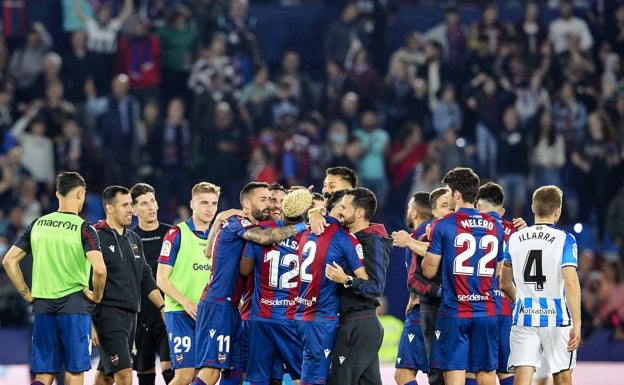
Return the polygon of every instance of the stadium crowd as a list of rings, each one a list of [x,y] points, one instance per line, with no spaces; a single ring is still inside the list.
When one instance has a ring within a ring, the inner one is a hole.
[[[375,192],[379,208],[374,220],[384,222],[390,231],[404,228],[404,209],[414,191],[433,191],[445,173],[457,166],[473,167],[484,180],[492,180],[504,186],[508,217],[530,217],[529,192],[542,185],[556,184],[566,193],[561,226],[585,225],[595,241],[579,253],[579,277],[582,285],[585,336],[595,327],[614,327],[624,339],[623,273],[624,251],[624,188],[623,184],[624,128],[624,1],[592,1],[590,6],[574,10],[572,1],[527,2],[515,21],[500,21],[497,2],[483,4],[480,20],[463,21],[462,5],[446,8],[443,20],[429,30],[413,30],[399,49],[387,53],[384,37],[403,3],[377,0],[345,2],[338,18],[323,32],[325,69],[311,69],[301,62],[301,52],[285,51],[280,66],[268,66],[263,56],[246,0],[109,0],[63,0],[64,42],[53,41],[44,24],[28,22],[26,1],[3,2],[0,51],[0,254],[4,253],[26,226],[39,216],[55,210],[54,179],[59,171],[78,171],[89,184],[84,215],[94,222],[104,217],[99,198],[103,188],[114,183],[129,187],[140,180],[154,185],[158,193],[161,221],[175,223],[188,218],[191,186],[204,179],[221,187],[220,208],[237,207],[239,190],[250,180],[320,187],[327,167],[346,166],[357,170],[362,185]],[[0,271],[0,327],[28,326],[30,314],[4,274]],[[547,21],[542,12],[553,3],[559,13]]]

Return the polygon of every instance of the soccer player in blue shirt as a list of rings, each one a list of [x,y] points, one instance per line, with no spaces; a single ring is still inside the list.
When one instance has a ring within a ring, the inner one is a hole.
[[[257,182],[250,182],[241,190],[240,201],[245,217],[233,216],[229,218],[220,226],[215,222],[209,234],[206,251],[207,257],[212,259],[212,275],[203,293],[197,310],[196,331],[196,367],[199,371],[193,385],[215,385],[219,380],[222,370],[226,370],[220,384],[239,384],[242,374],[239,359],[240,316],[237,303],[233,299],[239,276],[239,264],[247,240],[265,245],[281,241],[307,229],[305,223],[269,229],[263,229],[257,226],[257,222],[269,219],[270,212],[269,207],[270,195],[267,183]]]
[[[276,379],[276,358],[278,362],[281,376],[281,362],[292,379],[299,380],[301,371],[303,346],[296,331],[295,321],[296,307],[295,298],[298,292],[299,258],[297,254],[302,234],[300,233],[276,244],[262,246],[251,243],[241,261],[241,275],[246,275],[253,272],[254,286],[251,302],[249,337],[249,359],[247,368],[246,379],[253,385],[259,384],[268,385],[269,380]],[[261,228],[281,227],[302,221],[302,216],[312,204],[312,195],[306,190],[295,190],[284,197],[281,206],[283,213],[283,219],[258,223]]]
[[[445,384],[450,385],[464,385],[466,371],[474,372],[479,385],[492,385],[496,383],[495,371],[498,365],[498,320],[495,301],[492,293],[494,276],[496,271],[497,256],[502,254],[503,242],[503,229],[501,224],[491,216],[481,213],[474,207],[480,183],[479,178],[472,169],[457,167],[448,172],[442,180],[446,190],[449,206],[454,212],[435,222],[431,231],[431,243],[422,263],[423,273],[426,278],[433,278],[438,271],[442,270],[442,299],[436,325],[435,337],[430,365],[444,370]]]
[[[362,247],[354,236],[345,231],[335,217],[340,210],[339,205],[334,205],[327,220],[328,226],[322,234],[317,235],[308,230],[303,234],[298,252],[300,265],[298,297],[294,298],[298,305],[296,316],[298,333],[304,344],[301,384],[325,384],[328,376],[334,346],[339,324],[339,316],[340,300],[338,294],[338,284],[333,282],[326,276],[326,265],[349,267],[357,278],[368,279],[364,266]]]

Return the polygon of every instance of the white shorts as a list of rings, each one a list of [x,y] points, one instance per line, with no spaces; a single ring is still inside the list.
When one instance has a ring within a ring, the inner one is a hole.
[[[508,365],[510,370],[517,366],[530,366],[538,368],[545,364],[548,369],[547,373],[557,373],[564,370],[573,369],[576,365],[576,351],[568,352],[567,347],[572,326],[564,327],[534,327],[513,325],[511,329],[510,340],[510,348],[511,350]]]
[[[542,356],[541,362],[541,366],[536,367],[535,370],[533,377],[534,380],[542,379],[547,378],[550,376],[550,372],[548,366],[547,367],[547,362],[544,356]]]

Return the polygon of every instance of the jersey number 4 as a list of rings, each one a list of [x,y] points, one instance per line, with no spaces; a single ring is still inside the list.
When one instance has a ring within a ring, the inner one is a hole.
[[[546,277],[543,273],[542,260],[542,250],[530,250],[527,257],[523,271],[523,277],[525,283],[531,283],[535,285],[535,290],[540,291],[544,290],[544,284],[546,281]]]
[[[492,235],[485,235],[481,237],[477,246],[477,241],[473,234],[467,233],[460,233],[455,238],[455,248],[465,247],[465,250],[457,255],[454,260],[454,274],[463,275],[474,275],[475,267],[464,263],[476,254],[477,247],[482,250],[489,250],[479,260],[477,266],[477,275],[482,276],[493,276],[496,268],[487,266],[497,255],[499,239]]]

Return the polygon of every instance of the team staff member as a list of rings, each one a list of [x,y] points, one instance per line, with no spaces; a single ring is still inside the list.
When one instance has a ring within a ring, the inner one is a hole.
[[[175,375],[171,385],[191,384],[195,375],[195,322],[198,302],[204,287],[209,280],[211,264],[204,254],[208,232],[217,210],[220,193],[220,187],[208,182],[200,182],[192,188],[190,206],[193,214],[188,220],[173,227],[165,237],[158,262],[157,283],[165,294],[165,322],[169,335],[169,347]]]
[[[109,186],[102,192],[102,201],[107,218],[96,225],[102,246],[102,251],[108,272],[105,291],[101,302],[96,307],[93,314],[93,343],[99,350],[100,358],[95,380],[96,385],[112,384],[121,385],[132,385],[131,352],[135,338],[136,316],[141,307],[141,295],[146,294],[151,302],[159,309],[164,310],[164,301],[157,287],[150,268],[145,259],[141,239],[137,234],[127,228],[132,222],[132,200],[127,188],[120,186]]]
[[[31,371],[35,373],[34,385],[51,385],[57,373],[66,370],[65,378],[68,385],[82,385],[84,381],[84,372],[90,369],[91,320],[92,302],[99,303],[103,294],[107,273],[100,249],[99,239],[93,226],[78,216],[83,206],[87,187],[82,176],[74,172],[63,172],[56,177],[56,195],[59,200],[58,212],[48,214],[33,221],[6,253],[2,264],[10,280],[25,300],[33,305],[34,318],[31,353]],[[32,279],[32,293],[26,284],[18,263],[30,252],[33,256]],[[92,283],[93,291],[89,290],[89,272],[92,267],[93,271]]]
[[[133,368],[137,373],[139,385],[155,385],[155,359],[157,354],[160,360],[162,375],[165,383],[169,384],[173,378],[174,373],[172,369],[169,354],[169,346],[167,340],[167,333],[160,309],[156,308],[144,294],[141,301],[142,306],[137,318],[137,328],[135,340],[136,353],[133,360]],[[155,197],[155,189],[147,183],[137,183],[130,190],[134,215],[138,217],[138,224],[132,229],[141,239],[146,260],[154,275],[156,272],[158,259],[165,234],[170,229],[170,225],[159,222],[157,215],[159,207]]]
[[[392,243],[383,224],[371,224],[370,219],[376,212],[377,204],[375,196],[370,189],[359,187],[351,190],[347,190],[339,205],[340,209],[338,216],[344,227],[357,238],[363,249],[365,271],[368,276],[367,280],[346,274],[340,266],[326,266],[327,278],[344,285],[339,290],[341,323],[336,341],[328,384],[332,385],[365,384],[381,384],[381,378],[378,352],[383,341],[383,329],[376,313],[376,309],[380,304],[378,297],[382,295],[385,286],[387,269]]]

